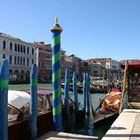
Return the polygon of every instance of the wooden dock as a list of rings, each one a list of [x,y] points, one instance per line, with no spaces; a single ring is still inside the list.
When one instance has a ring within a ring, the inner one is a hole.
[[[97,140],[98,138],[99,137],[92,136],[82,135],[70,133],[59,132],[53,131],[51,131],[46,134],[37,139],[38,140],[67,140],[65,139],[74,140]]]
[[[138,109],[124,109],[123,111],[112,125],[110,129],[108,130],[106,134],[102,139],[103,140],[140,140],[140,109],[136,110]]]

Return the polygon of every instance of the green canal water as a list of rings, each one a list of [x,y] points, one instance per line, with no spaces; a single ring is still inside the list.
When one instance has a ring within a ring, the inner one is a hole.
[[[74,130],[72,131],[75,133],[81,134],[88,135],[98,136],[99,138],[99,140],[103,137],[112,124],[115,120],[117,118],[113,118],[106,122],[106,123],[98,125],[99,126],[94,127],[93,123],[94,119],[93,121],[90,117],[85,117],[87,118],[83,121],[85,122],[80,125]],[[103,99],[105,96],[105,94],[101,93],[93,93],[95,94],[91,94],[93,104],[93,108],[96,109],[98,107],[99,103],[99,98]],[[82,94],[78,94],[78,100],[81,104],[82,100]],[[73,95],[74,94],[70,93],[70,96],[73,100]]]

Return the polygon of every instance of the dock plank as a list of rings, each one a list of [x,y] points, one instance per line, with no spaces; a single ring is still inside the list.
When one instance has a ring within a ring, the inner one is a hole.
[[[127,109],[123,110],[123,111],[112,125],[111,128],[107,131],[106,135],[101,139],[103,140],[136,140],[140,139],[140,126],[137,124],[140,124],[140,110],[132,109]]]
[[[96,140],[99,138],[95,136],[80,135],[78,134],[69,133],[61,132],[51,131],[46,134],[37,139],[38,140],[67,140],[65,139],[74,140]]]

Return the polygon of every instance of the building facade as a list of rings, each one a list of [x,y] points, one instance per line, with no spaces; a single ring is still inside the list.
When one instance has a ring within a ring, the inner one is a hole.
[[[36,63],[36,47],[32,44],[24,41],[18,38],[13,37],[4,33],[0,33],[0,62],[2,62],[2,59],[7,59],[9,60],[10,72],[10,82],[29,82],[29,77],[31,69],[31,65]]]
[[[37,47],[37,58],[38,74],[38,78],[40,81],[41,82],[51,82],[52,78],[52,51],[51,44],[46,44],[43,42],[33,42],[33,45]],[[64,80],[65,68],[65,51],[63,50],[61,50],[61,79]]]
[[[101,65],[94,63],[93,64],[89,64],[90,70],[90,78],[93,80],[102,80],[104,75],[104,73],[102,72],[104,72],[101,66]]]
[[[102,69],[103,73],[104,80],[105,79],[106,79],[110,82],[117,82],[115,81],[120,80],[120,71],[121,73],[120,63],[118,61],[114,60],[113,60],[110,58],[94,58],[96,59],[92,59],[86,60],[91,64],[95,64],[95,63],[100,65]]]
[[[111,82],[117,82],[115,81],[120,80],[120,78],[121,74],[120,76],[121,71],[120,62],[119,62],[115,60],[111,60],[106,62],[106,66],[108,78]]]
[[[50,44],[46,44],[43,42],[34,42],[33,45],[35,45],[37,48],[37,58],[38,74],[38,80],[42,82],[46,82],[45,81],[49,82],[51,81],[52,67],[52,51],[51,46]]]
[[[72,80],[73,72],[75,71],[77,75],[77,79],[80,80],[81,76],[81,69],[80,71],[81,66],[81,62],[82,60],[74,55],[69,55],[71,56],[65,56],[66,65],[70,66],[69,67],[70,73],[70,77]]]

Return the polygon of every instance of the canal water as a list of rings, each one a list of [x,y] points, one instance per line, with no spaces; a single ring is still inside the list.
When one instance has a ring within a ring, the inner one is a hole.
[[[87,116],[84,121],[85,122],[80,125],[78,125],[78,127],[71,132],[73,132],[79,134],[89,135],[98,136],[99,138],[99,140],[103,137],[112,124],[116,118],[110,119],[106,124],[105,122],[102,126],[102,124],[98,126],[94,127],[92,117],[89,117]],[[96,109],[98,107],[99,103],[99,98],[103,99],[104,98],[106,94],[100,93],[93,93],[95,94],[91,94],[93,104],[93,108]],[[78,94],[78,102],[80,102],[81,104],[82,100],[82,94]],[[70,96],[73,100],[73,95],[74,94],[70,93]]]

